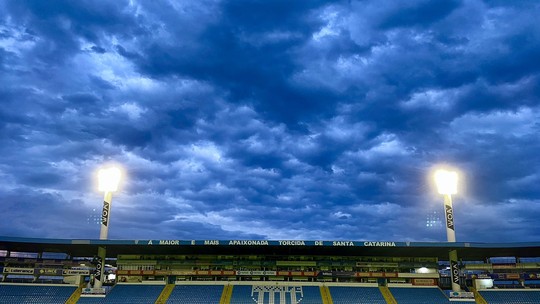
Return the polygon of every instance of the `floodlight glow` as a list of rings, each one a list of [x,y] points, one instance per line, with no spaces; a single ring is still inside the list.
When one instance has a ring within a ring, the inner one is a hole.
[[[435,179],[437,186],[439,194],[449,195],[457,193],[457,183],[458,177],[456,172],[443,170],[438,170],[435,174]]]
[[[121,176],[121,172],[119,168],[115,167],[112,167],[104,169],[100,169],[98,173],[98,187],[99,191],[106,192],[112,192],[117,191]]]

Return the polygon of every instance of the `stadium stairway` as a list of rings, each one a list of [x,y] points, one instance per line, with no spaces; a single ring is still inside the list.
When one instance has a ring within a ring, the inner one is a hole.
[[[166,304],[168,299],[170,296],[175,287],[175,284],[166,284],[155,303],[156,304]]]
[[[397,304],[397,302],[391,292],[387,286],[379,286],[379,290],[380,290],[387,304]]]
[[[79,286],[66,301],[65,304],[76,304],[80,298],[82,290],[84,286],[84,284],[80,284]]]
[[[231,285],[225,285],[223,291],[220,301],[220,304],[229,304],[232,296],[233,286]]]
[[[329,288],[326,286],[320,286],[320,291],[323,304],[333,304],[333,301],[330,292]]]
[[[471,287],[470,289],[474,294],[475,303],[478,304],[488,304],[488,303],[484,298],[476,289]]]

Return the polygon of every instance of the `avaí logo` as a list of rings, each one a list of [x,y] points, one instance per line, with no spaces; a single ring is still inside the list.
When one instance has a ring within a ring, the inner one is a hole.
[[[459,284],[459,270],[457,261],[451,261],[452,282],[456,284]]]
[[[254,285],[252,287],[251,296],[255,303],[262,304],[288,303],[297,304],[302,303],[303,295],[303,291],[301,286],[264,286]]]
[[[454,230],[454,223],[453,214],[453,210],[451,206],[445,205],[446,220],[447,224],[447,228]]]
[[[104,201],[103,209],[102,214],[102,224],[106,226],[108,226],[108,219],[109,213],[110,203],[106,201]]]
[[[96,280],[101,281],[101,270],[103,266],[103,263],[102,258],[99,258],[98,261],[96,268],[95,278]]]

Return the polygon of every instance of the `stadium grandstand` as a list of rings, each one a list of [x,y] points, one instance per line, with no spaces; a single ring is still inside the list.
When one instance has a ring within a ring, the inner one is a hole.
[[[217,303],[250,304],[255,303],[282,304],[286,303],[319,304],[387,303],[434,304],[455,302],[521,304],[540,304],[540,243],[450,243],[350,241],[188,240],[79,240],[0,237],[0,303],[185,303],[202,304]],[[459,254],[459,278],[460,292],[451,291],[448,256],[449,250],[457,250]],[[107,248],[104,286],[94,287],[98,246]]]

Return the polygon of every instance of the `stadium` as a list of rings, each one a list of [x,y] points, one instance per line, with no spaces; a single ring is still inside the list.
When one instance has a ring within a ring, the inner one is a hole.
[[[432,304],[462,302],[488,304],[540,304],[540,59],[540,1],[462,0],[200,0],[134,0],[90,1],[0,0],[0,304],[29,303],[339,304],[366,303]],[[96,170],[115,164],[124,169],[107,171],[98,195]],[[454,181],[442,187],[432,176],[438,168],[441,180]],[[455,218],[451,199],[456,198]]]
[[[120,168],[109,167],[98,171],[99,188],[104,194],[100,234],[100,239],[59,239],[0,237],[0,270],[2,282],[0,286],[0,302],[5,303],[141,303],[246,304],[345,304],[349,303],[388,304],[436,304],[454,302],[473,302],[481,304],[540,304],[540,243],[492,243],[456,242],[452,201],[452,196],[457,190],[457,175],[452,171],[437,171],[436,180],[439,191],[444,197],[446,227],[448,242],[416,242],[321,240],[192,240],[169,239],[108,240],[112,197],[121,179]]]
[[[234,240],[123,240],[41,239],[1,237],[0,243],[2,282],[0,286],[0,303],[7,303],[228,303],[242,304],[253,303],[325,303],[428,303],[432,304],[456,302],[493,303],[540,303],[540,243],[437,243],[370,241]],[[448,255],[450,250],[457,250],[459,257],[459,280],[460,292],[451,291],[450,265]],[[100,259],[95,255],[102,247],[107,249],[104,271],[105,278],[103,286],[96,288],[93,284]]]

